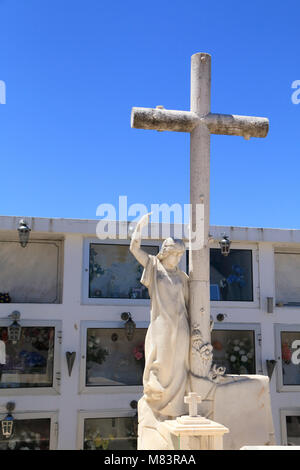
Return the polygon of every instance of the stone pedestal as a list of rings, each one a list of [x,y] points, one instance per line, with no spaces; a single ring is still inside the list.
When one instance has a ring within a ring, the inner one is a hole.
[[[162,433],[164,429],[170,433],[174,446],[174,450],[223,450],[223,435],[229,432],[229,429],[220,424],[199,416],[196,417],[184,416],[173,420],[167,420],[160,425],[160,430]]]

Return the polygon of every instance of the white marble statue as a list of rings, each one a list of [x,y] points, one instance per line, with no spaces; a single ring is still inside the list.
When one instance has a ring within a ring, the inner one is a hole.
[[[185,246],[182,240],[175,240],[169,237],[163,242],[160,252],[155,256],[147,254],[141,247],[141,235],[143,227],[148,224],[150,214],[146,214],[139,222],[132,236],[130,248],[131,252],[144,268],[141,281],[148,289],[151,301],[150,323],[145,340],[145,368],[143,378],[144,394],[139,403],[139,448],[145,448],[145,442],[157,443],[158,448],[164,447],[164,443],[158,442],[162,438],[157,431],[158,424],[166,419],[177,417],[184,413],[184,397],[188,388],[190,332],[188,316],[188,297],[189,291],[187,274],[179,269],[178,264],[185,250]]]
[[[145,341],[145,367],[143,379],[144,391],[144,398],[154,411],[163,416],[170,417],[180,416],[183,411],[183,406],[189,369],[189,356],[190,334],[188,315],[188,275],[179,269],[178,264],[185,250],[185,244],[180,240],[174,240],[168,237],[163,243],[161,249],[157,256],[150,255],[140,248],[142,228],[149,222],[149,213],[139,221],[132,237],[130,248],[132,253],[144,268],[141,281],[148,289],[151,300],[151,319]]]

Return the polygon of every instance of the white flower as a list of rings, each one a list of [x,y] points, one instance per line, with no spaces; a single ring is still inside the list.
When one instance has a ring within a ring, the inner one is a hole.
[[[231,362],[235,362],[236,360],[236,358],[233,354],[231,357],[230,355],[230,360]]]
[[[247,362],[248,360],[247,356],[243,355],[241,358],[242,363],[243,362]]]
[[[239,352],[240,355],[245,355],[246,354],[245,350],[241,349]]]
[[[253,355],[250,351],[247,355],[248,358],[251,359],[253,358]]]
[[[239,343],[239,341],[240,340],[237,339],[233,340],[233,343],[236,345],[240,344]]]
[[[235,351],[239,351],[240,350],[239,346],[236,346],[232,349]]]

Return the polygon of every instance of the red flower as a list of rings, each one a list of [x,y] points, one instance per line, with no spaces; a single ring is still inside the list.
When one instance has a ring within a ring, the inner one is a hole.
[[[140,359],[144,358],[144,344],[142,343],[135,347],[133,351],[135,359],[138,360],[142,360]]]
[[[135,358],[138,360],[142,359],[143,358],[143,354],[140,352],[136,352],[135,354]]]
[[[213,348],[218,351],[221,351],[223,348],[222,344],[218,341],[214,341],[216,342],[212,343]]]

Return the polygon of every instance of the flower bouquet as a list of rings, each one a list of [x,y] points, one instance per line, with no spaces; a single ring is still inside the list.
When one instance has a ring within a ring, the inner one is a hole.
[[[89,431],[85,437],[84,448],[86,450],[107,450],[109,447],[110,442],[115,438],[111,435],[107,438],[102,437],[98,431]]]
[[[227,342],[226,352],[225,356],[229,363],[230,367],[231,373],[242,374],[247,374],[252,372],[253,368],[254,354],[254,350],[251,343],[246,337],[242,339],[232,339]]]

